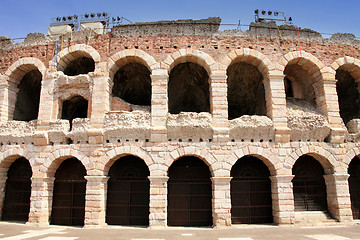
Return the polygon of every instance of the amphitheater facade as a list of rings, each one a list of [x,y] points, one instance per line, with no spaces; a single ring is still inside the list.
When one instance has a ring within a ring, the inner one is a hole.
[[[360,217],[360,42],[350,34],[335,34],[326,40],[314,31],[280,28],[283,34],[279,36],[277,29],[255,24],[247,31],[217,31],[213,24],[190,24],[185,30],[176,23],[164,26],[160,24],[124,25],[114,28],[107,34],[96,34],[88,30],[64,35],[55,41],[40,34],[29,34],[24,42],[13,44],[10,38],[0,38],[0,207],[2,220],[18,220],[38,225],[55,224],[94,227],[108,225],[143,225],[153,227],[180,226],[207,226],[222,227],[245,223],[267,223],[284,224],[334,222],[352,222]]]

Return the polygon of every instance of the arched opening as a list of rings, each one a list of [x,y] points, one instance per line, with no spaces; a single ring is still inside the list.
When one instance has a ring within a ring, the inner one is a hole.
[[[117,160],[112,166],[109,171],[108,189],[107,196],[106,223],[110,225],[138,225],[145,226],[149,225],[149,193],[150,185],[148,177],[150,173],[148,168],[142,159],[134,156],[126,156]]]
[[[350,176],[348,180],[349,184],[349,188],[351,201],[351,206],[354,220],[355,219],[360,219],[360,158],[358,157],[354,157],[350,164],[349,163],[348,173]]]
[[[258,158],[251,156],[245,156],[238,160],[232,168],[231,173],[232,180],[231,181],[231,202],[232,206],[231,211],[232,224],[243,224],[266,223],[273,223],[271,189],[270,172],[266,165]]]
[[[7,179],[5,189],[5,195],[3,208],[2,215],[2,220],[13,221],[28,221],[28,217],[30,208],[31,182],[32,172],[31,167],[27,159],[21,157],[14,161],[9,168],[7,175]]]
[[[32,70],[27,73],[23,77],[18,85],[18,92],[16,98],[15,107],[13,115],[13,120],[25,121],[29,121],[37,119],[38,117],[39,106],[40,98],[42,75],[39,70]]]
[[[112,91],[112,96],[118,97],[127,102],[131,104],[151,106],[151,83],[150,72],[147,67],[142,64],[134,62],[135,63],[129,63],[121,67],[116,73],[113,80],[114,83]]]
[[[207,71],[203,67],[196,63],[188,62],[177,64],[173,69],[172,69],[169,76],[168,91],[168,96],[169,112],[172,114],[177,114],[181,112],[210,112],[210,100],[209,81],[209,77]]]
[[[86,174],[86,170],[80,161],[75,158],[68,158],[61,163],[55,174],[55,178],[53,196],[51,219],[51,224],[61,225],[82,226],[84,225],[85,207],[85,202],[86,180],[84,177]]]
[[[62,106],[62,110],[61,119],[65,119],[69,120],[70,124],[70,128],[71,128],[73,119],[78,118],[87,118],[88,105],[88,101],[84,98],[81,96],[75,96],[65,101],[64,101]]]
[[[229,120],[240,117],[244,115],[266,115],[266,107],[265,94],[263,82],[263,76],[259,71],[254,65],[243,62],[238,62],[230,65],[227,70],[228,98],[228,116]]]
[[[168,226],[211,226],[213,222],[212,221],[212,187],[210,178],[211,176],[208,166],[201,160],[195,157],[187,156],[188,157],[183,157],[174,162],[169,169],[168,194]]]
[[[298,99],[304,100],[314,106],[316,106],[316,98],[313,85],[314,81],[313,77],[308,71],[309,68],[316,67],[307,60],[306,64],[302,58],[299,62],[296,58],[295,60],[293,60],[285,67],[284,74],[285,75],[284,82],[286,93],[287,100],[291,100]]]
[[[346,125],[351,119],[360,119],[360,93],[359,95],[360,88],[359,84],[357,84],[350,72],[346,70],[346,66],[342,68],[339,68],[336,72],[336,77],[337,81],[336,86],[338,97],[340,111],[340,115]]]
[[[86,74],[90,72],[93,72],[95,68],[95,63],[93,59],[89,57],[82,56],[77,58],[72,61],[65,67],[63,71],[65,75],[70,76],[75,76],[81,74]]]
[[[324,174],[324,170],[322,166],[316,159],[311,156],[307,155],[303,155],[298,159],[294,165],[291,173],[295,176],[292,181],[293,183],[293,193],[294,197],[295,211],[324,211],[328,209],[327,202],[327,197],[325,180],[323,176]]]

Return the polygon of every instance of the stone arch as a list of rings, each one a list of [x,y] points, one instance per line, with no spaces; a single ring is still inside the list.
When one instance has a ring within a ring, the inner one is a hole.
[[[59,66],[61,71],[64,70],[67,65],[72,61],[80,57],[87,57],[92,59],[95,63],[95,69],[98,62],[99,63],[101,59],[99,54],[96,50],[96,49],[91,46],[84,44],[77,44],[69,47],[67,47],[63,49],[50,61],[49,66],[57,67],[57,63]]]
[[[346,166],[345,165],[345,170],[346,172],[349,165],[353,159],[353,158],[357,156],[360,157],[360,146],[358,147],[354,147],[346,152],[344,159],[344,163]]]
[[[6,176],[8,169],[13,162],[17,159],[22,157],[26,158],[29,162],[32,169],[33,169],[35,164],[34,163],[35,160],[33,155],[30,151],[18,148],[13,148],[15,149],[10,149],[5,151],[4,153],[0,153],[0,175],[2,175]]]
[[[230,172],[232,168],[236,163],[239,159],[245,156],[253,156],[258,158],[264,162],[264,163],[268,168],[270,172],[271,176],[281,175],[286,174],[286,173],[282,166],[280,159],[273,153],[269,150],[265,148],[252,146],[245,146],[238,149],[237,149],[227,156],[227,165],[224,165],[224,169],[225,169]]]
[[[353,76],[355,80],[360,79],[360,60],[349,56],[345,56],[345,57],[335,60],[330,66],[334,71],[334,72],[340,68],[344,66],[345,70],[349,71],[352,76]]]
[[[232,64],[239,62],[244,62],[255,66],[263,76],[265,79],[268,75],[270,70],[276,67],[271,63],[271,62],[268,57],[261,53],[255,50],[247,48],[241,48],[243,49],[239,49],[232,51],[225,56],[220,62],[219,70],[226,72],[229,66]]]
[[[212,177],[217,177],[221,176],[221,165],[216,165],[217,160],[216,159],[211,153],[203,149],[196,147],[191,146],[187,146],[185,147],[180,147],[170,152],[168,157],[169,157],[167,161],[165,163],[166,168],[167,166],[166,173],[167,173],[171,165],[177,160],[182,157],[189,156],[191,156],[196,157],[200,159],[208,166],[211,173]]]
[[[154,163],[154,161],[149,153],[141,148],[136,146],[120,146],[122,147],[117,147],[106,152],[105,155],[106,157],[103,158],[101,163],[103,167],[104,165],[103,171],[105,176],[107,176],[110,168],[114,163],[117,160],[121,157],[128,155],[132,155],[138,157],[143,160],[148,167],[150,171],[150,175],[153,175],[151,167]]]
[[[177,65],[181,63],[188,62],[196,63],[202,67],[206,70],[209,76],[211,76],[211,72],[212,73],[217,70],[216,63],[214,59],[209,55],[208,54],[198,50],[188,49],[181,49],[167,56],[165,60],[161,63],[162,68],[165,68],[169,74],[173,68]]]
[[[296,161],[303,155],[308,155],[314,157],[322,166],[326,175],[330,175],[335,173],[341,171],[341,167],[339,162],[331,153],[324,149],[320,147],[314,146],[304,146],[292,152],[285,160],[285,168],[292,169]],[[291,171],[290,174],[288,175],[291,175]]]
[[[114,54],[108,59],[107,64],[109,72],[110,78],[112,79],[116,73],[120,68],[128,63],[134,62],[142,64],[148,68],[150,72],[151,72],[157,68],[158,68],[158,65],[156,61],[152,56],[145,52],[141,50],[137,49],[125,49],[127,50],[120,51]]]
[[[80,151],[72,149],[68,148],[70,149],[63,149],[57,150],[51,153],[43,164],[43,165],[46,169],[47,178],[48,177],[54,177],[56,172],[56,171],[63,161],[69,158],[76,158],[82,163],[86,170],[88,172],[90,168],[90,162],[88,156],[84,153]]]
[[[46,72],[46,68],[45,66],[39,59],[31,57],[24,57],[26,58],[21,58],[15,62],[6,70],[5,75],[8,79],[7,80],[7,84],[12,83],[16,85],[21,81],[25,74],[33,70],[38,70],[42,75],[43,78]]]

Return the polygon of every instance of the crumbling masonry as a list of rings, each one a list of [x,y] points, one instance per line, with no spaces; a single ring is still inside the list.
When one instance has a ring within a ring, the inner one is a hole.
[[[352,34],[335,34],[327,40],[308,28],[300,30],[300,42],[296,26],[280,26],[281,38],[274,23],[251,24],[249,31],[218,31],[220,19],[212,18],[207,20],[142,23],[115,26],[109,33],[98,35],[91,31],[83,31],[61,36],[57,42],[40,34],[29,34],[24,42],[14,44],[11,39],[0,37],[0,207],[2,220],[20,220],[38,225],[54,224],[100,226],[108,224],[123,225],[143,225],[153,227],[178,226],[212,226],[221,227],[241,223],[269,223],[281,224],[335,222],[349,222],[360,218],[360,43]]]

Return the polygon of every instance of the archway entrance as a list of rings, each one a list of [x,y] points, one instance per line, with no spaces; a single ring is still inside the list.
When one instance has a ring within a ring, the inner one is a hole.
[[[325,181],[323,176],[324,172],[323,168],[319,162],[314,158],[307,155],[302,155],[296,162],[293,167],[292,172],[295,176],[292,181],[293,183],[293,191],[294,197],[295,211],[323,211],[327,210],[327,201],[326,186]]]
[[[86,174],[86,170],[80,161],[75,158],[69,158],[62,162],[55,174],[55,178],[53,196],[52,210],[51,219],[51,224],[80,226],[84,225],[85,207],[85,201],[86,181],[84,177]]]
[[[349,184],[350,195],[351,201],[351,206],[354,220],[355,219],[360,219],[360,159],[359,157],[355,157],[351,162],[348,169],[348,173],[350,176],[348,180]]]
[[[106,217],[106,222],[111,225],[149,225],[149,193],[150,185],[148,177],[150,173],[148,168],[142,159],[134,156],[125,156],[116,161],[109,170],[109,174],[110,178],[108,182],[107,204]]]
[[[28,217],[30,208],[31,182],[32,172],[31,167],[27,159],[22,157],[14,161],[10,167],[7,174],[7,178],[5,190],[5,195],[3,208],[2,215],[2,220],[13,221],[28,221]]]
[[[169,170],[168,193],[168,226],[211,226],[213,222],[212,221],[212,187],[210,178],[211,176],[208,166],[201,160],[195,157],[187,156],[189,157],[183,157],[173,163]]]
[[[237,161],[237,162],[233,167],[231,171],[231,199],[232,209],[231,208],[232,223],[235,224],[269,223],[273,222],[272,209],[271,186],[271,182],[269,178],[270,173],[266,165],[258,158],[251,156],[245,156]]]

